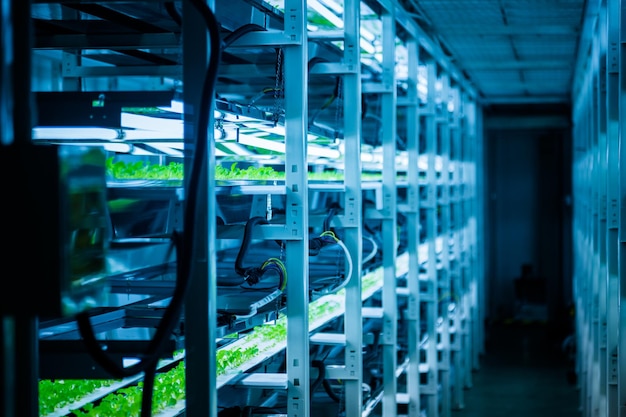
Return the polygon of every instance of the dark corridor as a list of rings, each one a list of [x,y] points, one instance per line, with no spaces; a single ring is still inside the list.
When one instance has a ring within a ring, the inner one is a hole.
[[[473,373],[473,386],[465,391],[465,408],[452,414],[458,417],[576,417],[581,415],[580,406],[579,390],[573,374],[574,368],[574,360],[570,350],[564,347],[566,329],[555,329],[545,324],[516,322],[508,324],[498,323],[489,326],[486,332],[485,356],[481,358],[481,369]]]

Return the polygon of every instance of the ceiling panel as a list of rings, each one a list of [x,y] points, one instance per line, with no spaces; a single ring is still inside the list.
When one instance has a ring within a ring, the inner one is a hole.
[[[483,101],[540,102],[569,100],[572,76],[585,9],[586,0],[404,0],[404,7],[413,15],[426,32],[438,40],[453,62],[466,74],[477,88]]]

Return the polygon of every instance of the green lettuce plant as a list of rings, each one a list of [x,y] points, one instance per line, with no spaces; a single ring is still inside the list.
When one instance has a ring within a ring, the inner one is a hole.
[[[143,161],[128,162],[124,161],[114,161],[114,157],[109,157],[106,162],[107,172],[110,178],[121,180],[182,180],[184,176],[184,166],[182,162],[171,162],[166,165],[153,164]],[[221,165],[215,165],[215,179],[222,181],[249,180],[285,180],[285,172],[276,170],[270,166],[250,166],[246,168],[240,168],[235,161],[228,167]],[[308,172],[308,179],[320,181],[335,181],[344,180],[343,172],[334,169],[317,172]],[[381,173],[363,172],[361,176],[362,180],[379,181],[382,177]]]
[[[74,416],[107,417],[118,415],[140,417],[143,382],[116,390],[97,401],[86,404],[80,404],[85,397],[95,393],[98,389],[112,386],[121,381],[117,380],[44,380],[39,382],[39,408],[41,417],[68,406]],[[287,330],[287,318],[283,315],[274,321],[256,327],[247,335],[240,340],[244,343],[232,343],[218,350],[216,360],[218,376],[233,372],[262,353],[262,349],[266,349],[286,342]],[[169,371],[156,374],[153,398],[153,415],[175,406],[185,398],[185,363],[182,361]],[[339,293],[312,301],[309,305],[309,322],[313,323],[341,309],[343,304]],[[364,290],[380,282],[382,274],[375,271],[364,275],[362,284]],[[176,356],[182,356],[183,352],[179,351]]]

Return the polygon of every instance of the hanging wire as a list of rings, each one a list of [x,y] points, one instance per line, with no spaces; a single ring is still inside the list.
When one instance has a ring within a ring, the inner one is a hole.
[[[329,289],[318,291],[313,291],[313,294],[318,295],[324,295],[328,294],[335,293],[344,288],[348,283],[353,273],[353,265],[352,258],[348,249],[342,241],[336,236],[334,232],[330,231],[326,231],[320,234],[321,238],[322,237],[331,239],[342,248],[344,252],[347,265],[347,272],[342,282],[338,285]]]

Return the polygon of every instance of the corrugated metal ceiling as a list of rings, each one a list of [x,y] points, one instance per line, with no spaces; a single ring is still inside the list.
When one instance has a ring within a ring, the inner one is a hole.
[[[586,0],[405,0],[404,7],[412,13],[426,32],[441,42],[443,49],[448,51],[451,59],[468,77],[475,85],[485,102],[495,103],[570,102],[572,80],[585,11]]]

